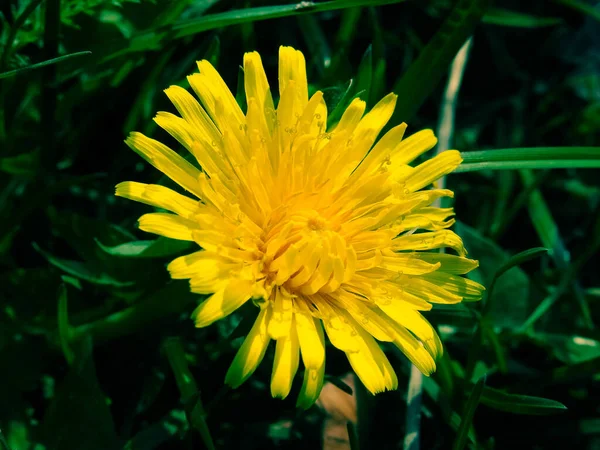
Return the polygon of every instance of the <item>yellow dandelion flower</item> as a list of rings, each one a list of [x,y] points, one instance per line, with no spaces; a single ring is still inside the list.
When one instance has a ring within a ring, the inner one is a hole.
[[[233,387],[241,385],[261,363],[271,339],[276,341],[271,383],[272,396],[286,398],[302,358],[304,378],[297,405],[306,408],[315,402],[323,385],[325,366],[325,333],[332,345],[345,353],[352,367],[369,392],[376,393],[397,388],[397,376],[376,340],[394,343],[426,376],[434,372],[443,347],[436,332],[420,312],[430,310],[433,303],[451,304],[480,299],[484,287],[461,276],[479,265],[467,257],[460,237],[448,229],[454,222],[452,209],[431,206],[439,197],[453,197],[452,191],[444,189],[421,190],[455,169],[462,162],[459,151],[446,151],[412,168],[408,163],[435,146],[437,140],[431,130],[423,130],[403,140],[406,124],[400,124],[375,141],[392,114],[398,96],[389,93],[365,115],[365,101],[354,99],[333,129],[326,130],[327,108],[320,90],[309,98],[304,54],[287,46],[279,49],[279,101],[276,109],[259,53],[245,53],[243,64],[247,111],[244,115],[224,81],[208,61],[198,61],[199,72],[187,77],[201,104],[182,87],[172,86],[165,91],[181,116],[159,111],[154,120],[196,158],[199,168],[160,142],[134,131],[125,143],[190,194],[184,195],[162,186],[123,181],[116,188],[116,195],[169,211],[145,214],[138,220],[141,230],[176,239],[196,242],[200,250],[172,261],[168,268],[173,279],[189,279],[191,292],[209,295],[192,314],[197,327],[204,327],[227,316],[252,299],[258,307],[258,316],[226,375],[226,383]],[[439,253],[435,249],[451,247],[458,255]]]

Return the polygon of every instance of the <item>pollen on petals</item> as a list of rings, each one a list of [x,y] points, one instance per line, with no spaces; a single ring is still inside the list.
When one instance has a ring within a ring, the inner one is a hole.
[[[333,346],[347,355],[348,363],[372,394],[397,388],[398,378],[377,341],[395,344],[425,376],[435,372],[437,358],[443,353],[442,343],[425,316],[435,303],[451,304],[481,299],[484,287],[462,276],[479,265],[468,257],[460,236],[447,229],[455,222],[453,209],[434,206],[435,199],[454,196],[451,190],[436,188],[436,180],[452,171],[463,161],[458,150],[446,151],[417,165],[412,162],[436,145],[437,139],[429,129],[404,137],[408,125],[400,124],[381,136],[399,98],[389,93],[368,112],[364,100],[354,99],[336,124],[327,129],[327,106],[320,90],[309,97],[305,58],[301,52],[290,47],[280,47],[278,96],[272,91],[259,53],[246,53],[243,62],[247,111],[242,111],[221,76],[208,61],[198,61],[199,72],[187,77],[195,95],[176,85],[164,91],[180,115],[159,112],[154,121],[191,154],[191,159],[140,133],[132,133],[126,142],[130,147],[181,187],[181,194],[163,186],[126,182],[118,184],[115,194],[161,209],[140,217],[140,229],[174,239],[189,240],[199,245],[195,252],[173,260],[167,267],[173,279],[189,279],[190,291],[205,296],[191,316],[197,327],[209,326],[251,301],[259,308],[256,321],[238,351],[226,376],[226,383],[236,388],[252,375],[265,356],[271,340],[275,340],[271,387],[273,397],[286,398],[302,363],[303,381],[296,405],[306,409],[316,402],[324,382],[326,353],[325,335]]]

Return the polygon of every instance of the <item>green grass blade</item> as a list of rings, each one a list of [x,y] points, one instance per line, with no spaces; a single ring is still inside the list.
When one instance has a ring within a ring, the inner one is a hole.
[[[77,52],[50,59],[45,61],[28,66],[13,70],[2,73],[0,73],[0,79],[6,78],[32,70],[37,69],[62,62],[69,59],[85,55],[88,55],[92,53],[91,51],[80,51],[82,52]]]
[[[211,14],[197,18],[177,22],[167,27],[162,27],[145,30],[135,35],[130,42],[128,47],[115,51],[102,58],[100,62],[105,62],[117,57],[133,52],[140,52],[160,49],[168,41],[181,38],[214,29],[251,22],[308,14],[365,6],[378,6],[403,2],[407,0],[332,0],[317,3],[310,1],[304,1],[295,4],[267,6],[232,10],[220,13]]]
[[[475,412],[479,404],[482,393],[485,386],[486,378],[485,376],[478,380],[470,394],[464,409],[461,422],[457,432],[457,436],[453,445],[453,450],[463,450],[467,442],[469,430],[470,429]]]
[[[489,24],[511,27],[526,28],[536,28],[556,25],[562,23],[562,19],[557,17],[540,17],[509,10],[502,8],[490,8],[482,20],[482,22]]]
[[[201,399],[199,390],[192,374],[189,369],[186,359],[185,353],[182,342],[179,338],[169,338],[164,342],[163,347],[172,370],[186,410],[190,423],[199,433],[205,446],[209,450],[214,450],[215,448],[206,420],[206,414]]]
[[[70,330],[68,318],[67,290],[65,285],[61,284],[59,288],[58,301],[58,312],[57,316],[58,320],[58,332],[60,344],[63,354],[68,364],[71,366],[75,358],[75,355],[70,345]]]
[[[408,122],[431,93],[443,76],[456,54],[471,34],[483,16],[490,2],[489,0],[459,0],[442,26],[422,51],[418,57],[410,66],[407,71],[396,83],[393,90],[402,100],[397,106],[391,123]]]
[[[582,13],[600,22],[600,11],[593,6],[582,1],[576,0],[554,0],[555,3],[561,4],[567,7]]]
[[[305,1],[295,4],[257,7],[230,11],[209,15],[202,17],[175,24],[171,29],[175,32],[172,38],[180,38],[212,29],[219,28],[241,23],[292,16],[310,13],[316,13],[340,9],[350,8],[369,5],[374,6],[398,3],[406,0],[339,0],[337,1],[328,1],[316,3],[311,1]]]
[[[539,147],[535,148],[516,148],[482,151],[462,152],[463,162],[453,173],[467,172],[484,170],[542,169],[575,168],[600,168],[600,147]]]
[[[494,409],[514,414],[533,415],[547,415],[561,413],[567,410],[566,406],[559,402],[545,398],[506,393],[502,391],[485,386],[481,398],[481,403]]]

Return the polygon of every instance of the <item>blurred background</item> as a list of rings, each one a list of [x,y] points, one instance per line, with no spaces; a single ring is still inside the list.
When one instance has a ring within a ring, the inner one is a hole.
[[[310,91],[324,90],[330,112],[358,95],[371,105],[391,90],[400,95],[392,126],[406,120],[409,133],[432,127],[446,146],[466,152],[493,149],[599,146],[600,142],[600,3],[594,0],[497,0],[423,1],[339,0],[295,3],[239,0],[1,0],[0,5],[0,351],[0,449],[125,450],[225,448],[345,449],[556,448],[600,449],[600,292],[598,248],[600,244],[600,179],[597,169],[483,170],[449,175],[445,183],[455,191],[456,229],[481,268],[469,275],[488,286],[496,279],[486,312],[477,304],[435,308],[425,316],[438,328],[447,349],[436,374],[423,380],[419,407],[406,407],[411,366],[403,356],[384,346],[399,376],[399,390],[371,397],[353,377],[343,353],[331,350],[327,356],[328,384],[318,405],[305,412],[294,408],[299,379],[288,400],[272,400],[268,389],[271,353],[248,382],[234,392],[223,387],[224,374],[251,323],[252,305],[206,329],[195,329],[189,315],[201,297],[189,293],[186,281],[170,281],[165,264],[190,249],[188,243],[173,242],[137,231],[136,220],[148,207],[114,197],[114,186],[122,180],[169,183],[122,142],[130,131],[140,131],[178,148],[151,120],[157,110],[174,111],[162,90],[174,84],[188,88],[186,76],[196,71],[195,60],[208,59],[215,65],[244,108],[242,59],[244,51],[259,50],[272,86],[276,86],[278,46],[290,45],[305,52]]]

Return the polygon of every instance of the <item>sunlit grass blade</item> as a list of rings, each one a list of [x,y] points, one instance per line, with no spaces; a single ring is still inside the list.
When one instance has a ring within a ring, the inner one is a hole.
[[[45,61],[28,66],[13,70],[2,73],[0,73],[0,79],[6,78],[32,70],[37,69],[62,62],[72,58],[91,54],[91,51],[84,51],[80,52],[77,52],[50,59]]]
[[[468,440],[468,435],[476,409],[479,404],[482,393],[485,386],[486,378],[485,376],[478,380],[470,394],[464,409],[461,422],[453,446],[453,450],[463,450]]]
[[[398,102],[391,123],[408,122],[414,115],[436,86],[446,72],[446,70],[459,50],[472,33],[475,27],[481,20],[490,2],[489,0],[460,0],[456,4],[448,17],[439,30],[421,52],[418,57],[410,66],[407,71],[395,84],[393,90],[402,101]]]
[[[485,387],[481,396],[481,403],[494,409],[514,414],[533,415],[547,415],[561,413],[567,410],[567,407],[561,403],[554,400],[538,397],[506,393],[502,391],[488,387]]]
[[[535,148],[516,148],[466,152],[462,152],[463,162],[454,172],[455,173],[483,170],[543,169],[578,168],[600,168],[600,147],[539,147]]]

